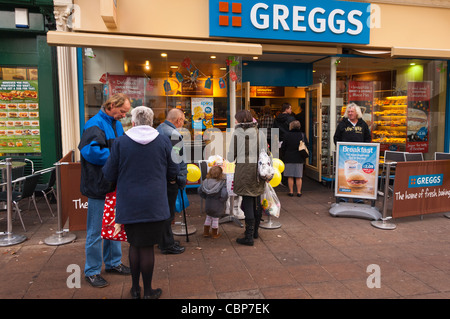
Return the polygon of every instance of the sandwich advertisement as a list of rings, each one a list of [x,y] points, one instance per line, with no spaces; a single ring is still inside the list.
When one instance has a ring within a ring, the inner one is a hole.
[[[367,199],[376,199],[377,197],[379,158],[379,143],[360,143],[338,142],[336,154],[336,168],[335,197],[345,197]]]
[[[427,81],[425,82],[408,82],[408,97],[407,128],[407,136],[406,151],[411,152],[428,153],[429,124],[430,118],[431,81]]]
[[[0,80],[0,153],[41,153],[40,128],[39,108],[38,87],[38,80],[32,80],[24,81],[20,80]]]

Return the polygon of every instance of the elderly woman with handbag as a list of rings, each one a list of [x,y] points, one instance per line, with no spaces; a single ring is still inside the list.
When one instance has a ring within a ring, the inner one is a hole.
[[[297,189],[297,196],[299,197],[303,196],[301,191],[302,187],[303,166],[305,162],[305,158],[303,154],[304,152],[299,151],[299,147],[301,140],[306,146],[308,143],[307,138],[303,132],[301,132],[301,125],[299,121],[292,121],[289,125],[289,132],[285,135],[283,144],[282,145],[282,151],[284,154],[284,161],[285,165],[284,176],[288,177],[289,196],[294,196],[294,178]]]
[[[120,137],[116,138],[111,148],[111,154],[103,168],[103,172],[106,179],[117,184],[116,224],[123,224],[130,245],[129,252],[130,265],[132,280],[131,295],[133,299],[140,299],[140,293],[139,280],[142,273],[144,288],[144,299],[155,299],[160,297],[162,289],[152,289],[152,280],[154,265],[154,245],[159,244],[161,240],[165,222],[170,216],[167,194],[167,182],[176,184],[176,177],[179,171],[178,165],[173,162],[171,155],[172,145],[168,137],[158,133],[152,126],[153,122],[153,112],[149,107],[139,106],[131,111],[133,127]]]

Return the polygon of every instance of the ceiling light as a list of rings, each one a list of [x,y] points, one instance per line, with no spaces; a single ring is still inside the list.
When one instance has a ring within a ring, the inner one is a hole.
[[[146,60],[145,63],[146,66],[150,65],[149,64],[149,60]]]
[[[216,57],[217,56],[213,55],[209,57],[212,59],[216,59]]]
[[[409,64],[411,65],[409,66],[413,66],[417,64],[413,62]]]
[[[258,60],[260,58],[256,56],[255,57],[254,55],[253,60]]]
[[[178,69],[179,68],[178,65],[171,65],[170,68],[173,69]]]
[[[218,69],[221,70],[222,70],[222,71],[227,69],[225,68],[227,67],[222,67]]]
[[[163,57],[167,57],[167,53],[161,53],[162,58]]]

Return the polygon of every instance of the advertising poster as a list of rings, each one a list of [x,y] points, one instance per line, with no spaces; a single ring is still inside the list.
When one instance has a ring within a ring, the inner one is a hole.
[[[406,152],[413,152],[428,153],[429,124],[430,120],[430,110],[431,88],[431,81],[426,82],[408,82],[408,92],[407,101],[408,105],[407,120],[407,135]]]
[[[374,81],[349,81],[348,88],[348,104],[353,103],[357,104],[361,109],[363,115],[363,119],[371,130],[372,119],[372,115],[374,95]]]
[[[106,73],[101,77],[100,81],[106,84],[104,88],[104,92],[108,97],[113,95],[117,93],[123,93],[127,95],[131,100],[131,106],[135,107],[144,105],[145,85],[145,78],[140,76],[117,75],[113,75]]]
[[[0,80],[0,153],[41,153],[39,109],[38,84],[38,80]]]
[[[193,129],[205,129],[212,128],[214,124],[214,105],[213,98],[191,98],[192,123]]]
[[[377,199],[379,157],[379,143],[360,143],[338,142],[336,153],[336,168],[335,197],[346,197],[368,199]]]
[[[447,212],[450,206],[450,160],[433,160],[435,161],[411,162],[399,162],[396,166],[392,213],[392,217],[396,218],[399,217],[414,216],[432,213]]]

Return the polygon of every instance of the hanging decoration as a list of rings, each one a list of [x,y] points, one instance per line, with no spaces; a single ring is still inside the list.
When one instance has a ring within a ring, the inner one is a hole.
[[[177,79],[180,83],[183,82],[183,78],[184,79],[182,74],[181,73],[177,71],[176,73],[176,77]]]
[[[220,77],[219,82],[219,87],[222,89],[224,89],[226,86],[225,82],[222,77],[221,79]]]
[[[192,88],[197,86],[199,82],[198,78],[201,76],[207,78],[204,83],[204,88],[211,89],[212,85],[212,80],[215,78],[208,76],[195,66],[195,65],[189,57],[185,57],[181,63],[181,66],[175,73],[175,77],[180,84],[188,85]],[[226,84],[225,79],[229,74],[231,81],[238,81],[238,76],[234,70],[230,70],[221,77],[218,78],[219,82],[219,87],[222,89],[226,88]],[[239,65],[239,61],[233,56],[230,56],[225,60],[227,67]],[[164,88],[167,94],[171,90],[170,83],[166,80],[164,84]],[[187,75],[182,73],[181,68],[185,69],[190,73]],[[174,74],[173,73],[169,73],[170,77]]]
[[[166,94],[172,90],[169,81],[165,80],[164,83],[164,89],[166,93]]]
[[[206,89],[210,89],[212,84],[211,78],[209,76],[208,78],[205,82],[205,87]]]
[[[445,73],[446,69],[444,65],[444,62],[441,62],[439,66],[437,67],[437,71],[441,73]]]

